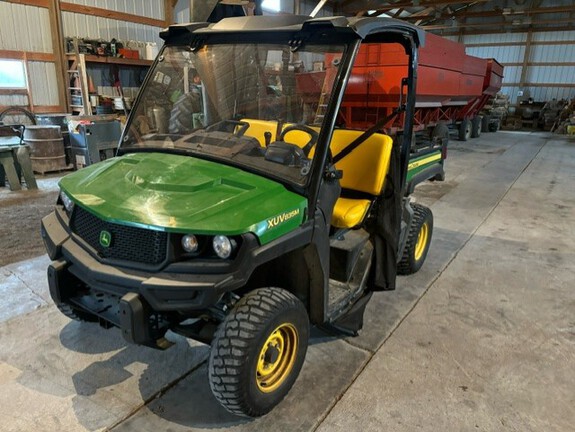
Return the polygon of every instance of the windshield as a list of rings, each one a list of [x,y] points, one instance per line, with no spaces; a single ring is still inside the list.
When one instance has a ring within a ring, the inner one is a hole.
[[[273,44],[218,44],[205,46],[194,52],[184,46],[169,46],[165,47],[132,114],[122,145],[124,151],[135,149],[157,149],[161,151],[182,151],[194,156],[219,161],[268,176],[302,185],[306,182],[320,129],[345,45],[308,45],[293,53],[287,45]]]

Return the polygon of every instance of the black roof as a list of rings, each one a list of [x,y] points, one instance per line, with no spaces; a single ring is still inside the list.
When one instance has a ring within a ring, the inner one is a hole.
[[[340,16],[332,17],[312,18],[308,16],[294,15],[281,15],[279,16],[253,16],[226,18],[216,23],[194,23],[173,25],[161,32],[160,36],[167,42],[177,39],[185,35],[202,35],[238,33],[243,34],[248,34],[268,32],[289,32],[310,31],[330,29],[341,32],[352,32],[363,39],[371,35],[385,32],[410,34],[418,46],[424,46],[425,33],[422,29],[407,22],[390,18],[368,17],[344,17]]]

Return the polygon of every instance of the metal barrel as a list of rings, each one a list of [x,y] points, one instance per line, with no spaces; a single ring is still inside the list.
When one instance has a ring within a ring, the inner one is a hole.
[[[36,114],[36,125],[55,125],[60,126],[63,140],[64,140],[64,144],[66,159],[66,164],[70,164],[72,161],[72,157],[70,139],[68,127],[68,117],[71,115],[67,113],[51,113],[47,114]]]
[[[27,126],[24,132],[23,141],[30,146],[32,166],[33,170],[41,174],[52,171],[59,171],[67,168],[66,159],[63,140],[60,126],[37,125],[35,126]]]

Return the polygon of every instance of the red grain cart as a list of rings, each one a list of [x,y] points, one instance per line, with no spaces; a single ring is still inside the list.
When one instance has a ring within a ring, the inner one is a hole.
[[[488,117],[484,118],[483,125],[480,112],[491,96],[495,95],[500,88],[503,76],[503,67],[495,59],[483,59],[465,54],[465,45],[431,34],[426,34],[425,46],[419,51],[416,108],[414,118],[414,130],[418,132],[429,132],[431,137],[447,138],[450,129],[458,131],[459,139],[464,140],[478,136],[483,131],[488,130]],[[408,58],[399,44],[367,44],[360,50],[356,59],[340,111],[338,122],[348,128],[364,129],[390,114],[397,105]],[[322,91],[312,84],[320,81],[313,78],[313,74],[335,74],[336,66],[326,57],[326,71],[301,74],[297,84],[306,88],[310,95]],[[396,133],[403,121],[399,116],[393,123],[386,126],[390,133]]]

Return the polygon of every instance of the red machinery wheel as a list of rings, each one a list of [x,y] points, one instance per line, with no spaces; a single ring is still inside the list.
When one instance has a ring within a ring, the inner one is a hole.
[[[472,129],[472,125],[470,120],[469,119],[465,119],[460,123],[459,130],[459,140],[464,141],[468,141],[471,137]]]
[[[477,116],[472,119],[471,124],[471,138],[476,138],[480,136],[482,131],[482,120],[480,116]]]

